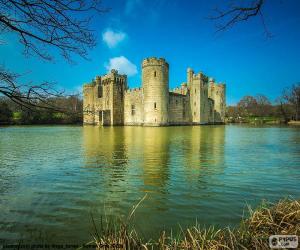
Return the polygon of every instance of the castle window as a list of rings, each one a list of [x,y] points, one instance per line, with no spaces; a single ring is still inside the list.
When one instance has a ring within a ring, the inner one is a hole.
[[[104,86],[100,85],[98,87],[98,98],[104,97],[103,96],[103,87]]]
[[[156,77],[156,71],[154,71],[154,77]]]
[[[196,88],[195,90],[195,95],[196,93]]]
[[[135,105],[131,105],[131,115],[134,116],[135,114]]]
[[[178,102],[176,99],[176,104],[177,106]]]
[[[156,101],[154,104],[154,108],[156,111],[157,108]]]

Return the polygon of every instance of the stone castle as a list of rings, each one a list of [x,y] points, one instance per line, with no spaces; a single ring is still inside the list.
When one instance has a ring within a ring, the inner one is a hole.
[[[133,125],[156,126],[179,125],[212,124],[224,123],[226,102],[225,97],[225,92],[226,88],[225,84],[216,84],[212,78],[209,78],[202,73],[195,74],[193,70],[189,68],[187,70],[187,82],[172,90],[169,90],[169,64],[162,58],[156,58],[152,57],[143,60],[142,65],[142,88],[128,89],[127,76],[119,74],[117,70],[111,70],[111,72],[103,76],[98,76],[90,83],[84,85],[83,92],[84,124],[104,125]]]

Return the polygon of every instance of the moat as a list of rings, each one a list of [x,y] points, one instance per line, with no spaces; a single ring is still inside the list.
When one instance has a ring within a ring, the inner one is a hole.
[[[22,239],[38,242],[43,238],[66,242],[90,242],[93,229],[90,217],[91,212],[99,224],[101,216],[125,216],[136,203],[147,193],[147,197],[136,211],[134,220],[138,230],[148,237],[164,229],[176,228],[194,224],[196,220],[202,225],[235,225],[239,222],[246,204],[256,205],[263,199],[275,201],[287,195],[300,198],[300,127],[273,127],[269,126],[259,127],[244,125],[214,126],[150,127],[36,126],[0,127],[0,238],[12,241]]]

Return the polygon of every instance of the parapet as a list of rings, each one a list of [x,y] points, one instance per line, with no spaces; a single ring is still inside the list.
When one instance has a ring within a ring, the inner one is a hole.
[[[83,88],[92,88],[96,85],[95,82],[91,82],[93,83],[85,83],[83,86]]]
[[[169,67],[169,65],[164,58],[149,57],[149,58],[144,59],[142,63],[142,68],[149,66],[161,66],[163,65]]]
[[[218,83],[214,85],[216,88],[221,89],[225,89],[226,88],[226,84],[224,83]]]

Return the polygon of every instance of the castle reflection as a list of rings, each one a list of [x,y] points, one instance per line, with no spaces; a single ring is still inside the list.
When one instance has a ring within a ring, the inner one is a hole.
[[[136,182],[142,182],[140,186],[145,192],[160,192],[164,193],[168,191],[168,183],[171,178],[186,178],[188,182],[199,181],[205,183],[208,176],[220,173],[224,170],[224,148],[225,126],[215,126],[149,127],[137,127],[133,126],[121,127],[102,127],[86,126],[83,128],[85,163],[85,167],[101,168],[105,168],[111,178],[117,177],[125,180],[133,175],[140,180]],[[126,180],[129,182],[133,180]]]

